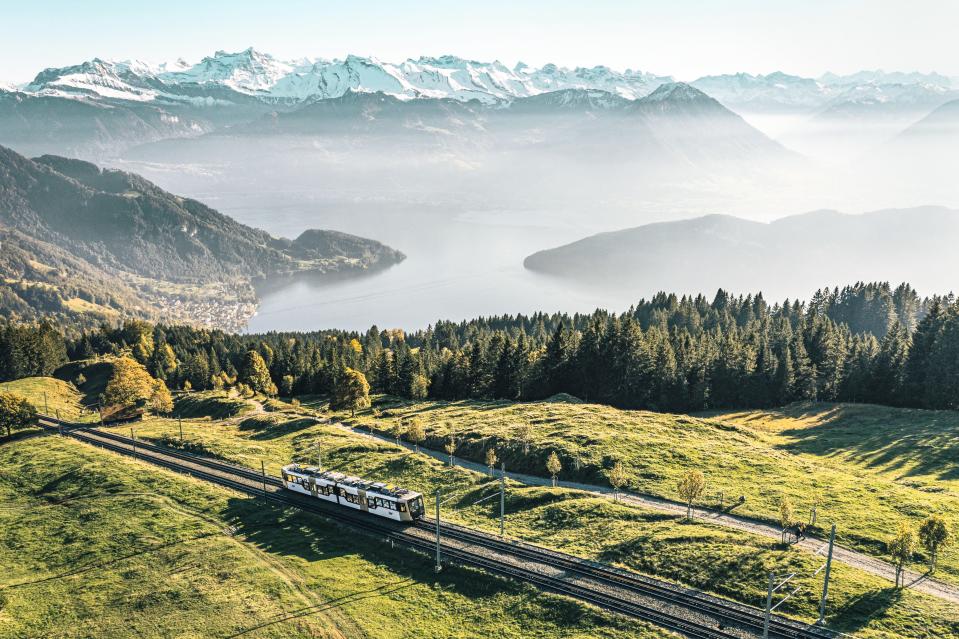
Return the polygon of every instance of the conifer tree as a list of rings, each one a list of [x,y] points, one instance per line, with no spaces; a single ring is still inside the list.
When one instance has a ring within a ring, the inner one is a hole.
[[[240,381],[248,386],[256,393],[262,393],[269,396],[273,396],[277,394],[277,389],[270,376],[269,370],[264,359],[257,350],[250,350],[245,353],[240,375]]]

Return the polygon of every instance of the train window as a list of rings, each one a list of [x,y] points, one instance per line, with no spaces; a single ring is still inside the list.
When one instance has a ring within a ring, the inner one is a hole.
[[[396,504],[398,512],[404,512],[406,511],[406,507],[405,503],[400,502]]]
[[[370,498],[368,499],[367,500],[367,504],[369,508],[374,508],[374,510],[377,506],[377,502],[376,498]]]

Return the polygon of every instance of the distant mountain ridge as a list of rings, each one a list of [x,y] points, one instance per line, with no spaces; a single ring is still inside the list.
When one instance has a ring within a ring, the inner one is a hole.
[[[633,70],[616,71],[604,66],[571,69],[548,64],[538,69],[519,64],[511,68],[497,61],[482,62],[450,56],[424,57],[393,63],[352,55],[340,60],[308,59],[286,61],[251,48],[235,53],[219,51],[192,66],[180,61],[171,65],[151,65],[136,61],[111,61],[98,58],[78,65],[41,71],[23,90],[30,94],[63,96],[192,103],[221,99],[241,100],[244,96],[272,102],[304,102],[343,96],[347,91],[383,92],[402,98],[448,98],[494,102],[570,88],[601,89],[632,99],[646,95],[671,78]]]
[[[401,253],[374,241],[331,231],[307,231],[292,242],[246,226],[194,200],[174,196],[135,174],[102,169],[88,162],[47,155],[33,161],[0,146],[0,230],[9,235],[19,249],[17,262],[2,262],[6,284],[18,284],[19,293],[7,289],[6,296],[28,302],[37,293],[23,287],[45,290],[44,308],[55,306],[59,297],[61,308],[52,309],[69,314],[79,308],[100,308],[99,315],[124,313],[124,300],[140,298],[135,309],[152,308],[156,316],[237,328],[246,307],[255,301],[251,283],[256,279],[307,272],[318,273],[362,271],[385,267],[404,259]],[[88,288],[69,273],[79,261],[84,272],[96,274],[99,285]],[[228,314],[230,319],[211,315],[206,323],[186,312],[200,305]],[[0,306],[0,312],[7,313],[24,305],[11,303]],[[233,302],[238,315],[217,303]]]
[[[854,216],[826,210],[783,218],[767,224],[724,215],[712,215],[693,219],[653,224],[600,234],[528,256],[524,263],[527,269],[593,286],[636,291],[638,297],[663,287],[693,294],[723,287],[760,289],[783,297],[800,295],[801,291],[815,289],[837,278],[843,281],[866,281],[872,276],[881,280],[920,282],[924,289],[944,293],[955,289],[954,275],[959,259],[951,248],[959,238],[959,211],[938,207],[923,207],[911,209],[888,209]]]
[[[568,68],[549,63],[538,68],[519,63],[510,67],[498,61],[485,62],[450,56],[412,58],[396,63],[351,54],[342,59],[316,59],[281,60],[269,54],[250,48],[239,52],[218,51],[195,64],[178,61],[156,65],[138,61],[114,61],[97,58],[73,66],[45,69],[20,90],[32,95],[197,105],[256,100],[277,104],[297,104],[342,96],[348,92],[384,92],[402,99],[423,98],[448,98],[492,103],[569,89],[601,90],[632,100],[647,96],[663,84],[677,81],[674,77],[630,69],[618,71],[606,66]],[[959,89],[956,81],[940,74],[886,72],[875,70],[840,76],[829,72],[819,78],[805,78],[780,72],[765,75],[735,74],[705,76],[689,82],[732,108],[748,105],[758,107],[818,108],[855,86],[922,85],[952,90]]]
[[[802,159],[779,145],[715,100],[686,83],[668,83],[642,99],[632,100],[595,89],[568,89],[495,104],[450,99],[404,100],[385,93],[349,92],[340,97],[316,101],[291,111],[270,113],[257,120],[189,139],[147,144],[125,153],[125,160],[148,167],[173,164],[188,156],[193,164],[232,175],[249,170],[249,181],[277,184],[328,181],[338,188],[363,194],[374,184],[379,197],[395,193],[399,199],[411,191],[456,193],[464,201],[477,193],[487,200],[508,193],[529,202],[575,202],[595,205],[594,193],[625,199],[684,180],[761,179],[801,165]],[[561,179],[565,173],[576,179]]]

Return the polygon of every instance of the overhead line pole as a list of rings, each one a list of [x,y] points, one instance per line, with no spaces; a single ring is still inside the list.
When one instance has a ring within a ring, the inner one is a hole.
[[[506,477],[505,470],[505,463],[501,463],[500,492],[500,514],[499,529],[500,537],[504,537],[505,517],[505,481]]]
[[[765,610],[763,630],[763,639],[768,639],[769,635],[769,629],[771,613],[773,591],[774,587],[775,577],[774,573],[770,572],[769,577]]]
[[[439,573],[442,569],[441,562],[441,542],[440,519],[440,513],[441,493],[440,489],[436,489],[435,494],[436,501],[435,505],[436,529],[436,555],[435,572]]]
[[[819,618],[817,624],[823,624],[825,620],[829,583],[836,530],[836,525],[832,524],[829,544],[829,548],[825,568],[825,572],[823,588],[820,604]]]

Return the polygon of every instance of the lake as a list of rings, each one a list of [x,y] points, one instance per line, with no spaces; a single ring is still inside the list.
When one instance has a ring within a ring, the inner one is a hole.
[[[589,312],[601,306],[620,312],[641,297],[579,288],[566,282],[525,270],[522,260],[532,252],[573,241],[597,230],[556,220],[557,216],[543,211],[451,211],[447,208],[419,204],[326,202],[296,194],[220,192],[212,193],[197,192],[189,194],[248,225],[260,227],[275,235],[294,237],[308,228],[334,229],[376,239],[405,252],[407,259],[391,268],[371,274],[344,278],[306,278],[258,286],[261,305],[249,324],[248,332],[330,329],[365,330],[372,326],[410,330],[424,328],[440,319],[461,320],[482,316],[543,311]]]

